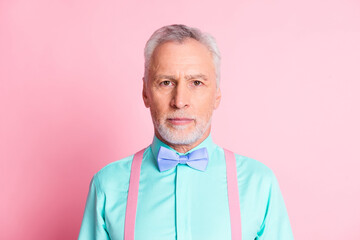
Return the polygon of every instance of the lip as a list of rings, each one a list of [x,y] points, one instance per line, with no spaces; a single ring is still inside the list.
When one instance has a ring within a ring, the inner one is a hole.
[[[176,125],[183,125],[190,124],[193,120],[194,119],[186,118],[169,118],[167,119],[171,124]]]

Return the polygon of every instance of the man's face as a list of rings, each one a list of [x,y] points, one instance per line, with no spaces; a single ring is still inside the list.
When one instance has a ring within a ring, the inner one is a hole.
[[[160,45],[155,49],[150,65],[148,82],[144,83],[143,94],[144,103],[146,107],[150,108],[156,136],[160,139],[172,144],[187,145],[203,140],[209,135],[210,131],[211,117],[214,109],[218,107],[221,97],[220,90],[216,85],[216,76],[212,56],[209,50],[203,45],[197,41],[192,39],[187,39],[183,43],[167,42]]]

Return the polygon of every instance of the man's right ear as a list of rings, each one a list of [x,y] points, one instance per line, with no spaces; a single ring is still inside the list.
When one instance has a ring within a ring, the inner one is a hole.
[[[147,89],[145,79],[143,76],[143,86],[142,95],[145,107],[148,108],[150,107],[149,100],[149,98],[147,94]]]

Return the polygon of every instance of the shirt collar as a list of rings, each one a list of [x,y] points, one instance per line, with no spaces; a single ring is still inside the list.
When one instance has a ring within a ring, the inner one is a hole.
[[[161,146],[169,149],[174,151],[178,154],[180,155],[184,155],[189,153],[200,148],[206,147],[208,152],[209,160],[211,157],[211,156],[217,145],[213,142],[211,135],[210,133],[209,136],[198,145],[192,149],[185,153],[180,153],[175,150],[160,140],[154,135],[153,141],[151,145],[151,148],[154,158],[157,159],[157,157],[159,150]]]

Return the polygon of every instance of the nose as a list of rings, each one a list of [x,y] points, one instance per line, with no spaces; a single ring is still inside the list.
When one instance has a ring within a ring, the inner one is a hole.
[[[180,109],[188,107],[190,102],[190,93],[184,84],[179,83],[174,89],[172,98],[171,102],[171,106],[174,108]]]

